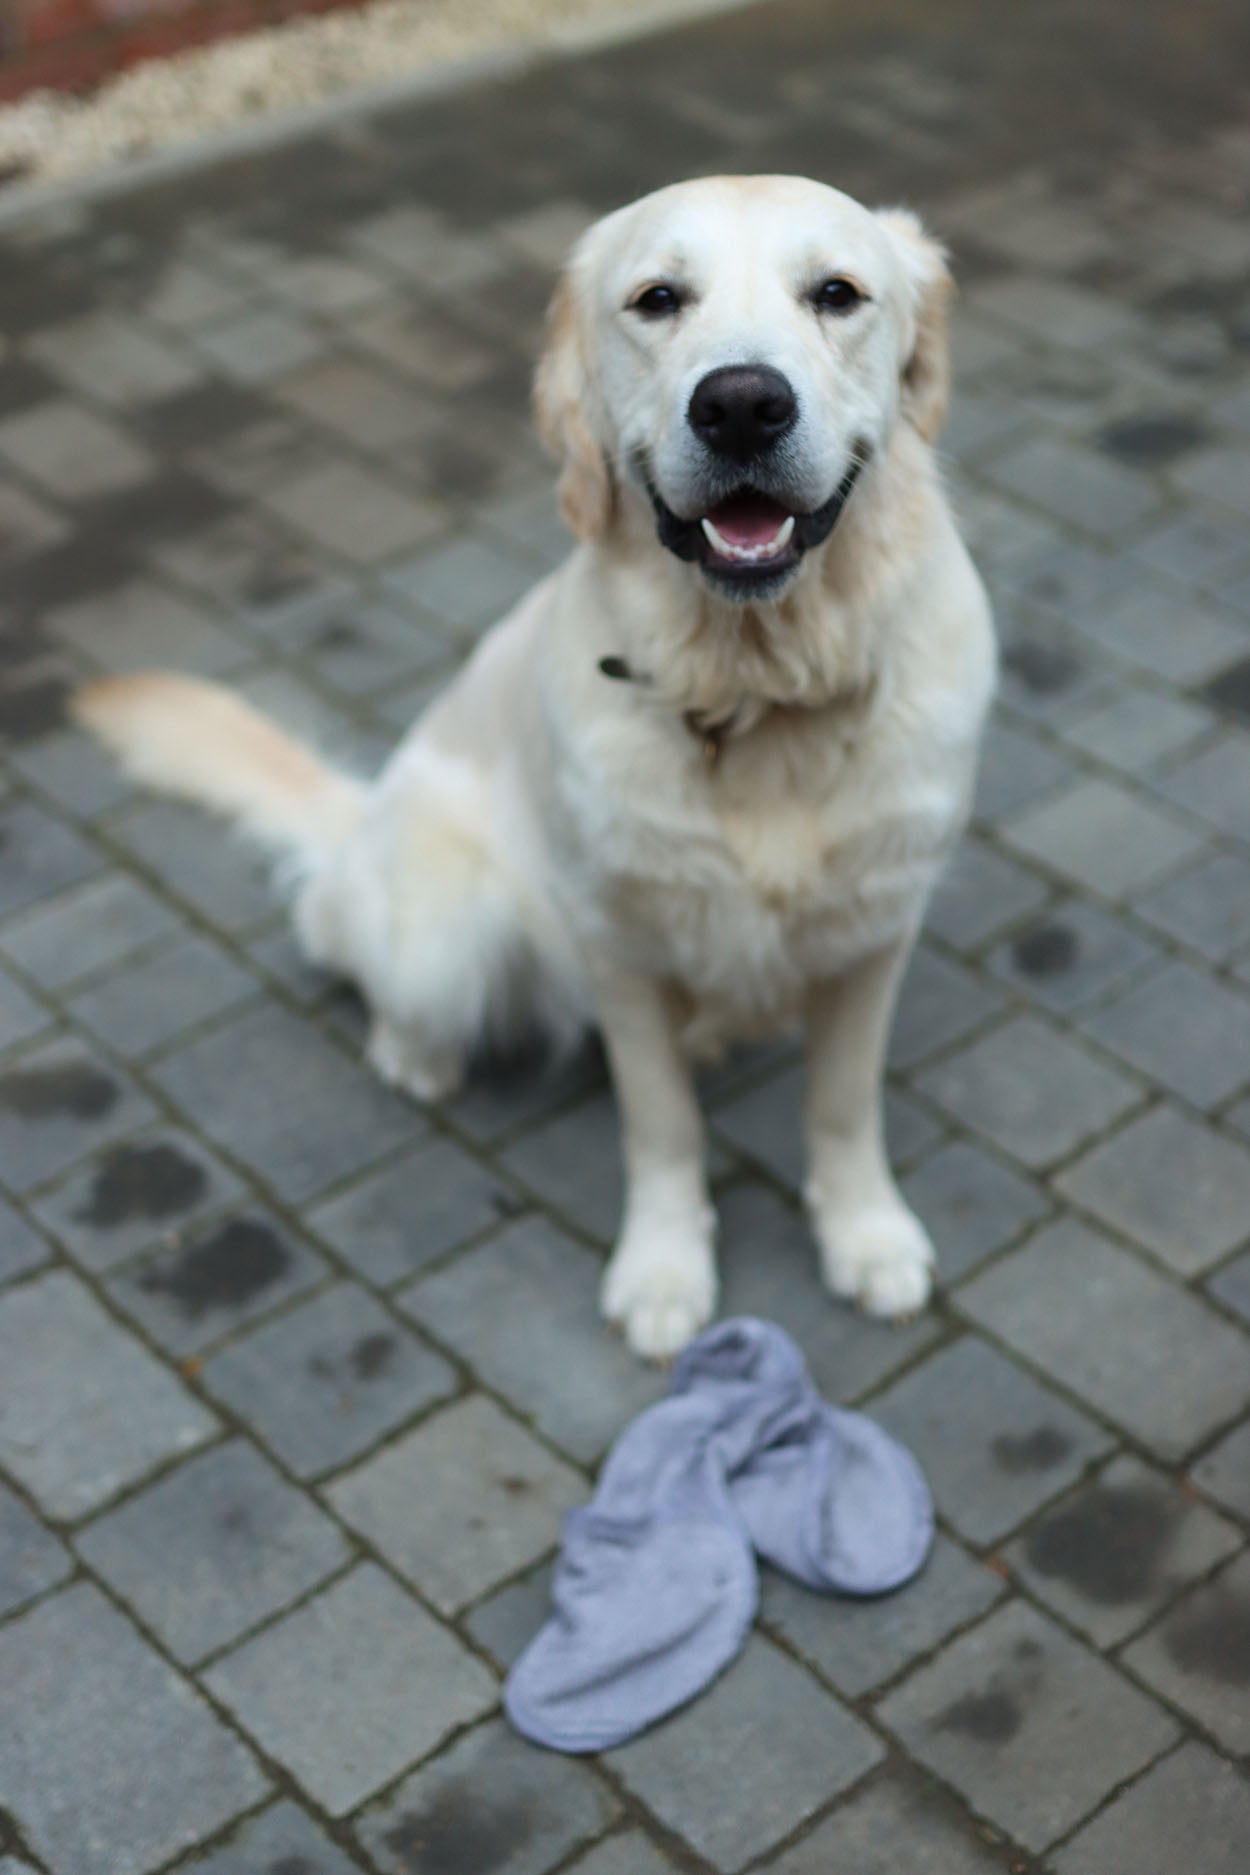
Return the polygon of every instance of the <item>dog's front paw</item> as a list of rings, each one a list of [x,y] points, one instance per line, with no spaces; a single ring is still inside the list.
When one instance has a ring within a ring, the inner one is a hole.
[[[648,1226],[640,1223],[626,1229],[605,1271],[600,1293],[600,1310],[609,1322],[620,1327],[631,1350],[644,1359],[659,1362],[673,1358],[711,1319],[716,1308],[718,1288],[710,1225],[701,1229],[698,1225],[679,1227],[670,1222]]]
[[[900,1198],[867,1207],[841,1211],[827,1204],[813,1206],[813,1221],[818,1239],[825,1282],[834,1295],[852,1300],[870,1314],[904,1320],[922,1309],[930,1296],[935,1259],[932,1244],[922,1225]]]

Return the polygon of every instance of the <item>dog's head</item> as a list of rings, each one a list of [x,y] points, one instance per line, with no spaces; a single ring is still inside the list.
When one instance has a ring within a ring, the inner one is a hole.
[[[834,189],[794,177],[702,179],[664,189],[597,222],[577,244],[553,300],[549,348],[538,369],[535,404],[543,436],[562,460],[561,499],[566,520],[582,539],[608,532],[624,499],[649,500],[662,543],[722,593],[742,601],[776,598],[795,575],[804,557],[827,541],[862,471],[885,449],[900,418],[932,442],[945,412],[948,384],[946,317],[951,284],[941,250],[907,211],[871,212]]]

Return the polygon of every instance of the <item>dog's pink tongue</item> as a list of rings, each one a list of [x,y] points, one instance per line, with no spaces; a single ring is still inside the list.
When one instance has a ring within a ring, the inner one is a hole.
[[[765,547],[775,536],[788,518],[788,511],[778,502],[764,495],[752,492],[735,495],[710,510],[707,517],[723,539],[732,546],[743,548]]]

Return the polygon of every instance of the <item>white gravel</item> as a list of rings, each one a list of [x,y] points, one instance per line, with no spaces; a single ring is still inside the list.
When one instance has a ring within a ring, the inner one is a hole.
[[[133,155],[209,134],[249,119],[315,105],[345,92],[391,84],[407,75],[502,48],[560,44],[603,26],[660,23],[687,13],[713,9],[708,0],[574,0],[377,0],[361,8],[287,23],[131,69],[86,98],[42,90],[0,110],[0,173],[15,169],[23,181],[46,181],[86,174]]]

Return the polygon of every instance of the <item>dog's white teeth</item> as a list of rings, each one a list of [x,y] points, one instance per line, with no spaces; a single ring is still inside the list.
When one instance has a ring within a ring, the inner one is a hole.
[[[719,556],[742,562],[764,562],[777,557],[785,550],[794,532],[795,516],[787,516],[771,540],[746,546],[730,542],[719,531],[709,517],[704,516],[700,522],[706,538]]]

